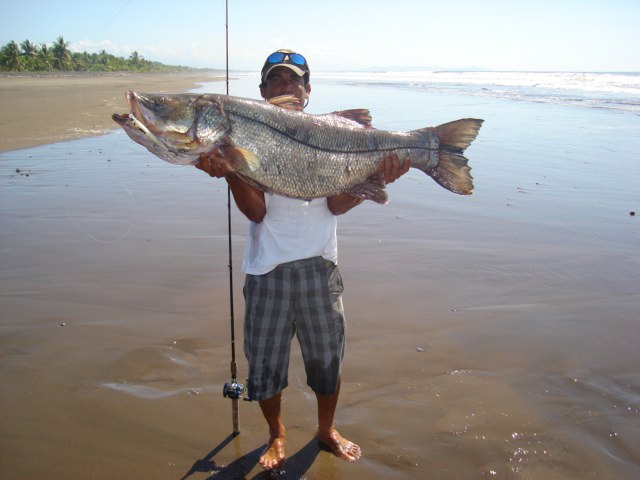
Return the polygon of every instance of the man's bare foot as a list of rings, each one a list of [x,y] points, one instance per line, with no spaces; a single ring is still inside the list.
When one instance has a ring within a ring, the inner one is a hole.
[[[285,437],[270,437],[267,448],[260,458],[259,463],[265,470],[282,469],[284,468],[285,458]]]
[[[318,432],[317,436],[321,443],[323,445],[331,451],[336,456],[352,463],[356,461],[360,458],[362,453],[360,447],[344,438],[334,429],[326,434],[321,434]]]

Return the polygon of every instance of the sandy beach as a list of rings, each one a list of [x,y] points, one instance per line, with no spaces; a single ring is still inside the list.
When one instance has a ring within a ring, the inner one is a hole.
[[[0,75],[0,151],[13,150],[105,133],[117,127],[110,117],[114,113],[128,110],[124,97],[125,90],[136,90],[152,92],[179,93],[187,91],[200,83],[213,81],[216,75],[211,73],[150,74],[62,74]]]
[[[370,106],[376,127],[410,129],[469,116],[486,119],[480,137],[468,151],[477,191],[470,197],[455,196],[415,170],[389,187],[390,205],[366,203],[339,219],[340,267],[344,278],[348,336],[337,425],[344,436],[360,444],[365,456],[350,465],[319,449],[313,438],[316,402],[307,386],[299,349],[293,348],[283,413],[288,432],[287,478],[312,480],[413,479],[635,479],[640,475],[640,373],[639,217],[628,212],[639,210],[637,161],[639,117],[601,110],[412,91],[406,88],[338,84],[317,78],[311,105],[318,112]],[[256,462],[268,436],[257,403],[240,402],[241,435],[231,439],[231,403],[220,394],[229,377],[230,347],[226,185],[191,167],[166,164],[113,128],[111,113],[126,111],[123,93],[129,89],[181,92],[213,79],[206,76],[106,76],[90,77],[0,77],[0,354],[0,479],[145,479],[198,480],[265,478]],[[247,223],[234,206],[232,212],[234,291],[238,362],[241,380],[247,371],[242,349],[243,279],[240,263]],[[232,95],[257,96],[255,77],[232,83]],[[203,88],[223,88],[219,82]]]

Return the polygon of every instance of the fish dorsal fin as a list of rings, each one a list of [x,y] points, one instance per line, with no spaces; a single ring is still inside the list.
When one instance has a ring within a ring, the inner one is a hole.
[[[330,113],[333,115],[336,115],[353,121],[367,128],[372,128],[372,118],[369,109],[350,109],[348,110],[338,111]]]
[[[251,151],[243,148],[232,146],[230,146],[223,149],[223,154],[230,170],[235,172],[250,171],[254,171],[258,169],[260,165],[260,159]]]
[[[293,95],[282,95],[268,99],[268,102],[273,105],[283,108],[302,112],[303,108],[298,98]]]

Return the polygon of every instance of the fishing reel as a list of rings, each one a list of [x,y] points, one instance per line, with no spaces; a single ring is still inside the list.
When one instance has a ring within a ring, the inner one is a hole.
[[[246,390],[244,384],[237,383],[237,379],[233,378],[230,383],[225,383],[223,389],[223,397],[237,400],[241,398],[246,401],[251,401],[251,399],[245,396]]]

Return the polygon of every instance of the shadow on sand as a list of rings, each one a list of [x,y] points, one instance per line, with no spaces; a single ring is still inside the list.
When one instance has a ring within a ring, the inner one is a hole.
[[[267,445],[262,445],[237,459],[228,465],[220,466],[216,464],[214,457],[233,441],[238,434],[231,434],[203,458],[196,461],[191,468],[180,480],[185,480],[195,473],[209,473],[207,480],[246,480],[248,475],[257,464],[262,453]],[[250,480],[266,480],[270,479],[287,480],[300,479],[311,466],[322,449],[317,439],[313,438],[302,448],[292,456],[286,459],[285,469],[281,471],[266,471],[253,476]]]

